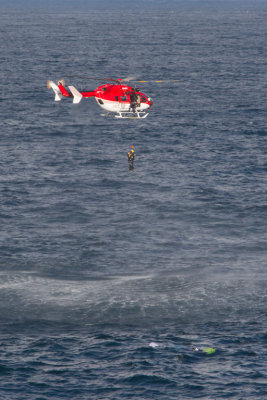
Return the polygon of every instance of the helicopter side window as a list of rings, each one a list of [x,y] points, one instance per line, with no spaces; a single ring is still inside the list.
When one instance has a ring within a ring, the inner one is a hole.
[[[119,101],[119,97],[117,96],[115,96],[115,101]]]
[[[121,101],[127,101],[127,96],[121,96]]]

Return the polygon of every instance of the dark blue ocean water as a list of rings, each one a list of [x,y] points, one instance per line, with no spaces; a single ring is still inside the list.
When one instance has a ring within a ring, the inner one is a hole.
[[[267,399],[266,242],[266,181],[267,88],[266,81],[267,3],[258,1],[236,2],[161,2],[117,3],[88,3],[79,1],[76,8],[48,2],[48,7],[20,3],[20,9],[1,3],[0,28],[1,135],[0,142],[0,400],[112,399]],[[100,83],[65,77],[72,74],[118,78],[135,75],[138,79],[179,79],[177,83],[151,83],[142,85],[142,90],[155,101],[149,118],[140,121],[105,118],[93,99],[84,100],[77,106],[66,100],[56,103],[51,92],[46,89],[46,80],[64,78],[79,89],[94,90]],[[128,170],[127,153],[133,143],[136,151],[135,171]],[[192,345],[217,349],[213,354],[193,351]]]

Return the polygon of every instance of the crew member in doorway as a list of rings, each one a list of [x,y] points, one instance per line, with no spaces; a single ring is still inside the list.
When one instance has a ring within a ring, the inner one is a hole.
[[[136,108],[140,105],[140,96],[137,92],[134,88],[130,96],[130,109],[134,110],[132,111],[135,112],[136,112]]]

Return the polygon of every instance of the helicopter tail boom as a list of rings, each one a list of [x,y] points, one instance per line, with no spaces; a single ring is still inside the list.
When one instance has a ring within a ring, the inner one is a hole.
[[[73,86],[68,86],[69,91],[66,89],[65,84],[65,80],[63,79],[59,81],[58,80],[57,84],[50,80],[47,81],[47,88],[50,89],[51,87],[54,92],[55,96],[55,101],[59,101],[64,97],[68,97],[73,98],[73,102],[74,104],[78,104],[81,100],[83,97],[87,98],[95,96],[95,91],[87,92],[80,92]]]

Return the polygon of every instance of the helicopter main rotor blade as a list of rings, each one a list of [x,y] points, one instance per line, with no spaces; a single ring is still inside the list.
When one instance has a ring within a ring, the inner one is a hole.
[[[124,82],[132,82],[136,81],[136,77],[132,76],[128,77],[126,77],[122,79],[120,79],[117,81]]]
[[[100,81],[106,81],[113,82],[117,84],[121,84],[125,82],[140,83],[162,83],[175,82],[179,82],[179,80],[136,80],[136,78],[134,77],[128,77],[120,79],[106,78],[92,77],[77,75],[65,75],[68,77],[83,79],[89,80]]]
[[[118,82],[120,81],[112,78],[104,78],[92,77],[76,75],[66,75],[64,76],[76,78],[83,79],[98,81],[104,81],[102,80],[114,82]]]
[[[175,82],[179,82],[179,80],[134,80],[136,81],[132,81],[130,82],[139,83],[160,83]]]

